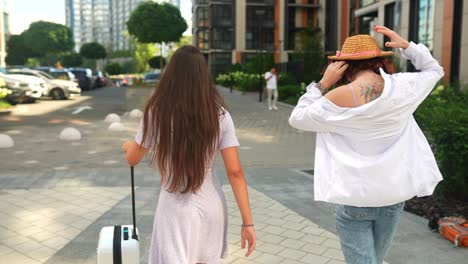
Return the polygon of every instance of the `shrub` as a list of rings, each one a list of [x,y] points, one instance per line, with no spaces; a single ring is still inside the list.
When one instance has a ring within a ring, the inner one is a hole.
[[[122,73],[122,68],[120,64],[116,63],[108,63],[110,64],[106,64],[104,68],[105,72],[106,72],[110,75],[117,75]]]
[[[445,87],[440,86],[421,104],[415,113],[415,117],[419,125],[426,135],[431,145],[444,179],[438,186],[436,190],[436,195],[468,202],[468,110],[467,106],[468,93],[466,90],[461,92],[456,92],[453,87]]]
[[[297,84],[297,82],[296,80],[291,74],[287,73],[280,73],[278,77],[278,86],[290,85]]]
[[[278,87],[278,91],[279,95],[277,96],[279,97],[278,99],[282,101],[285,100],[290,97],[300,97],[301,93],[302,90],[300,85],[283,85],[285,86],[280,86]]]

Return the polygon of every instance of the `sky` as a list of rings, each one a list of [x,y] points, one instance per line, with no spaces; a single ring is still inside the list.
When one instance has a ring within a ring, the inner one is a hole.
[[[65,0],[9,0],[11,7],[11,20],[10,29],[12,34],[19,34],[28,28],[30,23],[41,20],[64,24],[65,24]],[[191,0],[181,0],[181,12],[183,17],[190,23],[191,15]]]

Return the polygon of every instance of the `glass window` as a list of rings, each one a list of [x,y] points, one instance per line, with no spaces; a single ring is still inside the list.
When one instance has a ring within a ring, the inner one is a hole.
[[[220,26],[229,27],[233,25],[232,20],[232,6],[230,5],[215,5],[212,10],[213,19],[211,23],[215,26]]]
[[[209,31],[205,29],[204,29],[197,31],[197,47],[200,49],[209,49]]]
[[[374,0],[361,0],[361,6],[366,6],[374,3],[378,1]]]
[[[232,31],[228,29],[216,28],[214,29],[213,30],[213,48],[218,49],[232,49]]]
[[[420,0],[419,13],[419,23],[418,42],[425,44],[431,51],[433,48],[433,42],[434,20],[434,0]]]
[[[204,27],[208,26],[208,8],[206,7],[198,7],[196,13],[197,11],[197,15],[196,17],[197,21],[197,25],[200,27]]]

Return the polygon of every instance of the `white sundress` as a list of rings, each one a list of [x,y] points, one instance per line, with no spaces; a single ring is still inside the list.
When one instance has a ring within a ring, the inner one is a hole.
[[[228,225],[226,200],[218,177],[213,172],[214,157],[200,190],[196,194],[190,193],[169,193],[162,186],[155,215],[149,259],[149,264],[193,264],[198,263],[215,264],[219,263],[221,258],[227,257],[227,229]],[[218,150],[239,145],[232,119],[229,113],[220,116],[220,139]],[[142,124],[141,124],[135,140],[140,145],[142,140]]]

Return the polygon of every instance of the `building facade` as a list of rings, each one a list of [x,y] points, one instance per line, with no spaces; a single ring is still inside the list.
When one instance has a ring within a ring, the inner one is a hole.
[[[347,30],[350,35],[361,33],[372,33],[372,25],[377,24],[384,25],[393,29],[402,36],[417,43],[423,43],[430,49],[434,56],[442,65],[445,71],[444,82],[448,83],[452,82],[464,84],[468,83],[468,2],[461,0],[345,0],[341,2],[342,18],[347,17],[347,20],[342,20],[341,25]],[[401,61],[400,66],[404,69],[413,70],[412,66]],[[378,39],[382,45],[385,40],[379,36]]]
[[[1,67],[5,67],[6,47],[6,39],[10,34],[10,11],[11,9],[9,0],[3,0],[0,4],[0,65]]]
[[[384,25],[393,29],[402,36],[415,42],[424,43],[441,63],[445,71],[444,82],[453,82],[468,83],[468,1],[458,0],[193,0],[193,44],[202,50],[206,57],[213,73],[224,71],[229,63],[244,63],[260,52],[269,52],[274,53],[276,65],[282,65],[291,60],[291,55],[304,44],[304,30],[315,26],[321,29],[325,53],[333,53],[340,48],[346,37],[358,34],[373,34],[373,25]],[[399,65],[402,70],[415,70],[409,65],[405,61],[399,61]],[[380,34],[377,38],[383,48],[384,39]]]
[[[111,44],[111,28],[110,24],[111,20],[110,4],[109,0],[66,0],[66,24],[71,29],[75,43],[75,48],[77,52],[83,44],[90,42],[97,42],[109,48]]]
[[[275,64],[284,64],[289,61],[292,53],[301,48],[304,42],[304,32],[309,28],[318,27],[322,29],[327,49],[336,49],[338,43],[335,35],[328,27],[335,24],[325,20],[326,14],[336,10],[338,6],[336,1],[313,0],[193,0],[193,19],[192,24],[193,44],[201,49],[208,61],[211,70],[214,74],[224,71],[230,63],[245,63],[259,53],[274,53]]]

